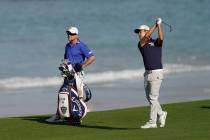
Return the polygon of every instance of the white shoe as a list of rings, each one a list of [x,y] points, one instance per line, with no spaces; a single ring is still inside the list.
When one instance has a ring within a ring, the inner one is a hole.
[[[163,127],[161,128],[165,127],[166,120],[167,114],[167,112],[165,111],[164,110],[162,116],[161,114],[159,118],[160,126],[161,127]]]
[[[155,123],[147,122],[146,124],[141,126],[142,129],[153,128],[157,128],[157,124]]]
[[[56,122],[60,119],[58,115],[54,114],[56,115],[54,115],[51,117],[45,120],[47,122],[52,123]]]

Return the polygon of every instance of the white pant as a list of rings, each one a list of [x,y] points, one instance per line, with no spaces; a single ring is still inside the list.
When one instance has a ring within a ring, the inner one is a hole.
[[[76,85],[79,98],[82,98],[83,96],[83,90],[84,82],[83,84],[84,76],[84,72],[78,72],[77,75],[76,73],[74,77],[76,81]]]
[[[159,94],[159,92],[163,78],[163,71],[161,68],[160,70],[156,70],[146,71],[144,74],[144,85],[147,99],[150,104],[150,119],[149,121],[153,123],[156,123],[158,114],[159,116],[163,113],[162,109],[158,100]]]

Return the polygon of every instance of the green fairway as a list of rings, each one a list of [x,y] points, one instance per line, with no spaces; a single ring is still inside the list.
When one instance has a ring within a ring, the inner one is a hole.
[[[71,126],[61,122],[62,123],[50,124],[43,121],[49,116],[32,116],[26,117],[4,118],[0,119],[0,140],[84,140],[151,140],[210,140],[210,100],[206,100],[204,101],[199,101],[183,103],[171,104],[163,105],[164,110],[167,110],[168,114],[166,127],[164,128],[149,129],[143,130],[139,128],[142,123],[143,125],[148,118],[149,107],[143,107],[109,111],[96,112],[88,113],[86,117],[83,121],[83,126]]]

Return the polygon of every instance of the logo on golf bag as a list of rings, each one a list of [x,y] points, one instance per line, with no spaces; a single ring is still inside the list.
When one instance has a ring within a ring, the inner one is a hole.
[[[73,88],[71,91],[71,100],[72,104],[71,108],[72,112],[71,111],[72,117],[73,118],[82,118],[86,115],[87,111],[87,107],[85,103],[84,104],[83,100],[80,100],[77,93]]]
[[[67,107],[63,107],[65,106],[61,107],[61,110],[63,114],[65,114],[67,110]]]
[[[70,113],[69,112],[70,108],[69,103],[69,93],[67,92],[60,92],[58,95],[58,104],[59,114],[63,117],[70,117]]]

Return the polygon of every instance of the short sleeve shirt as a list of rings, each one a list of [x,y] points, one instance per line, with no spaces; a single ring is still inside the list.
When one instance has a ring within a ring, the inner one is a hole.
[[[75,64],[78,63],[83,64],[85,60],[86,59],[87,59],[93,55],[93,51],[88,48],[87,45],[86,45],[80,41],[79,41],[75,44],[69,44],[71,43],[66,44],[65,50],[64,59],[68,59],[68,60],[71,64]]]
[[[161,69],[163,68],[162,63],[162,47],[163,41],[159,41],[158,43],[158,39],[154,40],[155,39],[149,39],[151,40],[142,47],[140,46],[140,42],[138,43],[138,47],[142,55],[143,60],[144,64],[146,70],[150,70]]]

